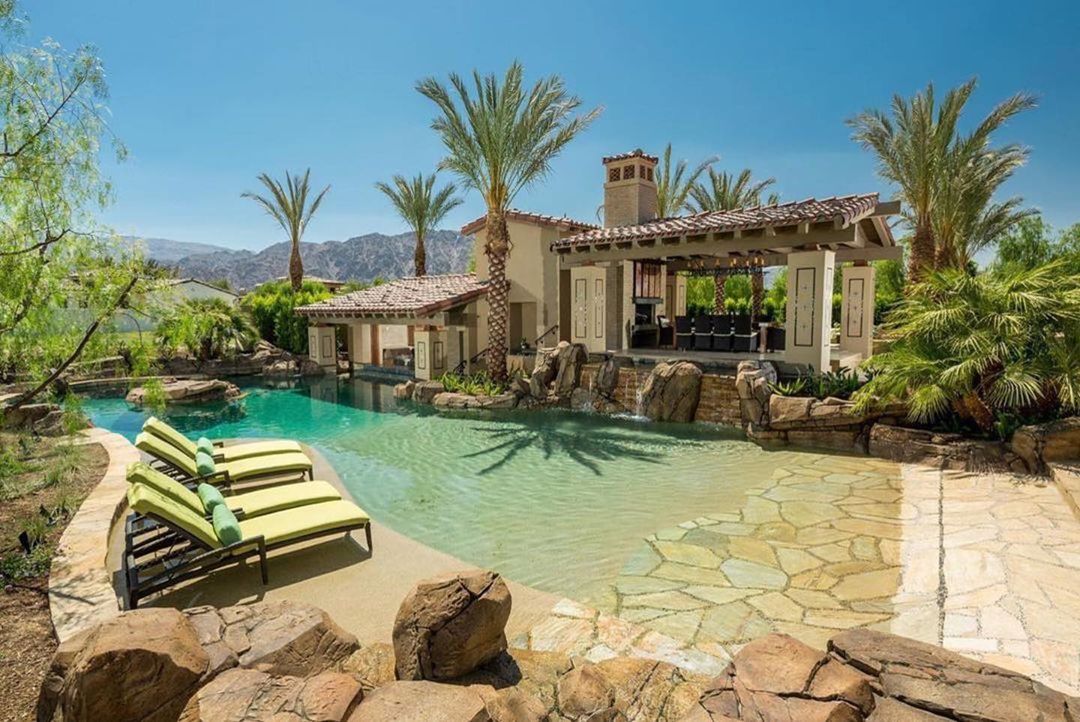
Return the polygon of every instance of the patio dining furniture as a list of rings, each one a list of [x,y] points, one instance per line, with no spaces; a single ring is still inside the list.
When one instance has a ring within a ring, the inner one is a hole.
[[[757,351],[758,347],[758,331],[754,329],[749,314],[739,314],[734,317],[734,332],[732,350],[739,352],[747,353]]]
[[[289,440],[274,440],[247,442],[224,446],[222,441],[212,441],[203,436],[195,443],[174,427],[152,415],[143,424],[142,431],[151,433],[182,451],[193,459],[200,449],[208,453],[216,460],[229,462],[247,458],[281,453],[302,452],[302,448],[298,442]]]
[[[711,315],[712,331],[712,350],[717,351],[731,351],[733,342],[732,333],[731,316],[729,314]]]
[[[263,584],[269,583],[267,552],[324,536],[364,529],[369,553],[372,549],[370,518],[360,507],[346,500],[327,501],[279,511],[252,518],[239,519],[224,505],[216,507],[210,521],[185,505],[145,484],[137,482],[130,486],[127,495],[130,508],[138,514],[152,519],[170,530],[147,544],[129,544],[123,558],[123,573],[127,588],[125,594],[127,607],[132,610],[148,595],[173,587],[185,581],[206,576],[212,571],[258,557]],[[138,517],[130,515],[127,524],[128,533]]]
[[[712,321],[709,315],[702,314],[697,316],[694,321],[694,350],[712,350]]]
[[[689,316],[684,315],[675,317],[675,345],[678,350],[692,350],[694,347],[693,324],[692,320]]]

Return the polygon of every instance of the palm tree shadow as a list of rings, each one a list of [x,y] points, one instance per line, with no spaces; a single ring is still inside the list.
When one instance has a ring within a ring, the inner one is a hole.
[[[651,464],[663,464],[663,457],[645,447],[640,440],[599,428],[558,428],[554,424],[514,420],[510,426],[476,427],[478,431],[488,434],[495,443],[488,448],[467,454],[464,458],[496,457],[490,464],[479,471],[479,475],[486,475],[502,468],[530,448],[538,449],[545,461],[558,455],[563,455],[598,476],[602,475],[601,463],[621,459],[629,459]],[[662,435],[665,448],[699,446],[701,442]]]

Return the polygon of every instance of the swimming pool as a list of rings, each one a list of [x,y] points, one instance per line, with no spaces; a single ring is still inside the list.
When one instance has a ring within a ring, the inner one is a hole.
[[[876,460],[798,451],[766,451],[734,431],[699,425],[660,425],[588,414],[554,411],[448,416],[393,400],[391,387],[358,380],[326,379],[281,387],[249,386],[241,402],[171,409],[166,418],[189,436],[295,438],[318,449],[331,463],[352,495],[376,520],[423,543],[537,589],[563,595],[687,641],[737,642],[773,629],[795,632],[885,620],[897,581],[898,487],[894,465]],[[131,409],[122,398],[88,399],[84,406],[94,423],[134,439],[148,413]]]

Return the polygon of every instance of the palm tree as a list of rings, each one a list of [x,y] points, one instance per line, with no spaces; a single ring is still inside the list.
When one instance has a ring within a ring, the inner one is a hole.
[[[292,290],[297,293],[301,288],[303,279],[303,268],[300,250],[300,241],[307,226],[326,194],[330,189],[329,184],[308,204],[310,168],[301,176],[294,176],[287,172],[285,185],[265,173],[259,174],[258,179],[271,193],[268,197],[245,191],[241,197],[252,199],[289,234],[291,243],[289,274]]]
[[[508,349],[509,289],[506,279],[506,265],[511,246],[505,215],[519,191],[541,179],[549,172],[551,161],[600,114],[599,107],[582,115],[574,115],[581,104],[580,99],[567,93],[561,78],[552,76],[539,80],[530,90],[523,87],[521,63],[513,62],[501,80],[494,74],[485,76],[473,71],[473,89],[458,74],[451,74],[449,79],[452,90],[433,78],[422,79],[416,89],[436,104],[439,114],[431,124],[449,151],[439,167],[456,173],[466,186],[479,191],[486,205],[486,239],[484,251],[489,261],[488,301],[489,305],[487,367],[492,378],[501,383],[507,379],[506,354]]]
[[[743,169],[736,177],[727,172],[718,172],[709,166],[707,184],[704,180],[695,184],[689,189],[690,199],[686,206],[694,213],[729,210],[760,205],[762,193],[776,181],[773,177],[760,181],[753,181],[751,169]],[[728,274],[726,270],[716,270],[715,276],[714,313],[723,313],[725,302],[725,287]],[[752,277],[753,314],[755,318],[760,315],[764,287],[760,267]],[[779,196],[774,193],[769,196],[767,203],[771,205],[779,202]]]
[[[877,155],[879,175],[897,186],[904,205],[903,217],[913,230],[909,258],[909,278],[916,282],[937,263],[937,241],[935,223],[942,196],[961,182],[956,176],[957,164],[969,161],[988,149],[991,134],[1013,116],[1036,105],[1034,97],[1021,92],[997,105],[968,137],[957,138],[957,127],[961,114],[977,83],[973,79],[948,91],[939,106],[932,83],[909,100],[897,95],[893,97],[890,114],[880,110],[869,110],[849,120],[856,141]]]
[[[700,176],[710,165],[718,160],[719,156],[712,156],[703,161],[687,174],[688,166],[686,160],[679,160],[673,168],[671,163],[672,145],[668,143],[656,174],[657,196],[657,217],[664,218],[673,216],[686,209],[688,196]]]
[[[433,193],[436,175],[432,174],[425,178],[422,174],[418,174],[410,181],[399,175],[392,177],[393,185],[382,182],[376,183],[376,188],[388,197],[400,216],[412,229],[416,237],[416,244],[414,258],[415,276],[426,276],[426,256],[425,241],[428,234],[444,219],[448,212],[463,202],[460,198],[454,197],[457,188],[452,184],[446,185],[437,192]]]

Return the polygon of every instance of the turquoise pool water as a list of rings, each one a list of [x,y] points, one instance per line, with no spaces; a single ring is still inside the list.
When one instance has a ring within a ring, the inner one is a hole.
[[[742,506],[744,493],[769,478],[775,468],[798,459],[796,452],[766,452],[734,432],[698,426],[661,426],[591,415],[554,412],[448,417],[394,402],[390,387],[357,380],[327,380],[281,388],[253,386],[241,402],[171,410],[166,418],[190,436],[296,438],[320,450],[333,465],[354,497],[375,519],[415,539],[477,565],[497,569],[510,579],[587,602],[599,600],[647,535],[708,512]],[[84,406],[95,424],[134,438],[147,414],[131,409],[121,398],[88,399]]]

